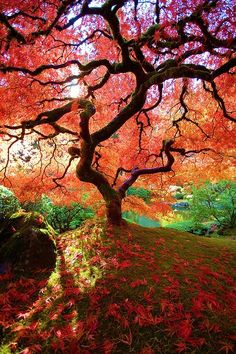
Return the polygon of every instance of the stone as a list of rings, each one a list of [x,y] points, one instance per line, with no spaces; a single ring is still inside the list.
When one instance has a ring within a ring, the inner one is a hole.
[[[14,272],[18,272],[31,273],[36,271],[52,269],[55,267],[56,259],[56,249],[54,236],[55,236],[54,230],[46,221],[43,216],[35,212],[26,212],[21,210],[7,219],[0,228],[0,257],[2,268],[6,267]]]

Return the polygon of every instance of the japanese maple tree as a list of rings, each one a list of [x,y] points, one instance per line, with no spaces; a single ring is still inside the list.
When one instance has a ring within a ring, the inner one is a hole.
[[[235,80],[236,14],[233,0],[158,0],[154,1],[138,0],[53,0],[49,1],[35,0],[0,1],[0,41],[1,51],[0,74],[0,123],[2,175],[4,179],[11,179],[23,172],[31,185],[36,174],[47,187],[47,176],[58,186],[65,184],[74,167],[79,180],[93,184],[99,191],[105,200],[108,220],[114,224],[121,224],[121,204],[127,190],[140,177],[147,183],[146,175],[153,179],[156,174],[169,173],[173,168],[186,178],[194,162],[195,170],[212,171],[217,175],[218,166],[233,165],[235,142]],[[28,155],[17,147],[22,140],[29,151]]]

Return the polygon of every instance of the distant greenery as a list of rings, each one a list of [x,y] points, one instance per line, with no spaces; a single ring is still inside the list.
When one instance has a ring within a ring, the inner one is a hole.
[[[210,233],[211,233],[211,224],[205,224],[197,223],[192,220],[182,220],[184,221],[179,221],[166,225],[167,228],[172,228],[179,231],[183,231],[192,233],[198,235],[206,235]]]
[[[174,196],[174,198],[178,200],[182,200],[184,198],[184,194],[181,192],[177,192]]]
[[[14,193],[7,188],[3,186],[0,186],[0,219],[3,219],[20,209],[20,204]]]
[[[138,197],[142,199],[147,203],[149,203],[151,199],[152,194],[150,190],[143,188],[133,187],[129,187],[128,192],[127,190],[127,195],[133,195]]]
[[[172,228],[181,231],[185,231],[200,235],[206,235],[213,234],[216,236],[229,234],[229,230],[236,228],[236,182],[228,181],[221,181],[217,183],[212,183],[207,181],[203,186],[192,186],[191,196],[188,200],[178,201],[171,205],[173,210],[175,211],[174,216],[165,227]],[[177,192],[174,197],[178,200],[185,196],[184,190]]]
[[[80,226],[85,220],[94,216],[94,210],[90,207],[86,208],[79,203],[72,203],[68,206],[64,205],[55,205],[49,197],[44,194],[39,201],[26,203],[23,207],[28,211],[36,211],[42,214],[46,219],[49,224],[57,231],[61,233],[68,230],[74,229]]]
[[[211,221],[216,223],[220,227],[236,227],[236,182],[230,181],[221,181],[214,184],[207,181],[202,187],[198,187],[193,188],[192,193],[193,196],[190,202],[189,217],[197,224],[202,222]]]

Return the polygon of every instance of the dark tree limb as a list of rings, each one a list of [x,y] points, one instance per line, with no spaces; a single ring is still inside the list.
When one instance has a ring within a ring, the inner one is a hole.
[[[171,153],[171,148],[174,143],[174,140],[170,139],[171,140],[167,140],[163,141],[163,145],[161,151],[161,152],[165,154],[167,161],[165,165],[163,166],[151,168],[145,168],[139,169],[137,166],[132,169],[130,178],[125,181],[118,189],[118,191],[120,194],[122,198],[124,198],[126,192],[130,186],[132,186],[139,176],[144,175],[160,173],[167,172],[171,171],[172,167],[173,164],[175,160],[172,154]]]

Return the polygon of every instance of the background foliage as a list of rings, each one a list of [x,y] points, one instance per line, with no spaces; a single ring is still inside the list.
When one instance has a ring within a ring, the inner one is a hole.
[[[151,198],[152,194],[153,193],[149,190],[144,188],[133,187],[129,187],[129,189],[127,191],[127,195],[133,195],[138,197],[142,199],[147,203],[150,203]]]
[[[0,186],[0,220],[15,212],[20,209],[20,204],[18,200],[15,196],[14,193],[7,188],[3,186]]]
[[[203,186],[198,187],[194,187],[192,192],[194,196],[190,202],[190,207],[189,212],[191,217],[195,223],[210,221],[215,222],[220,226],[225,227],[236,227],[236,182],[230,181],[221,181],[217,183],[206,182]]]
[[[41,199],[35,202],[24,203],[24,208],[29,211],[36,211],[42,214],[46,219],[49,224],[57,231],[61,233],[62,232],[79,227],[83,221],[95,215],[91,207],[85,208],[79,203],[71,203],[69,206],[65,205],[55,205],[50,198],[45,195],[43,195]]]

